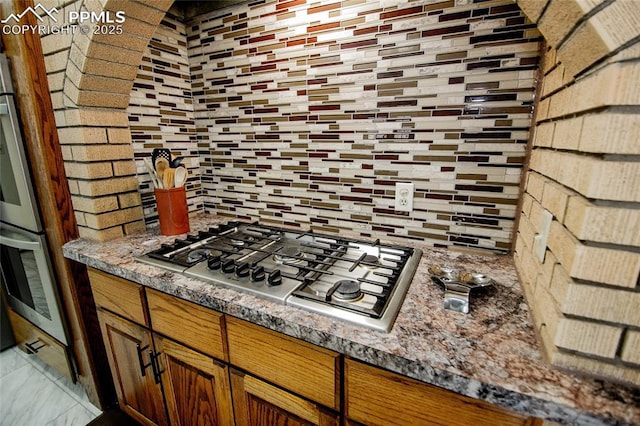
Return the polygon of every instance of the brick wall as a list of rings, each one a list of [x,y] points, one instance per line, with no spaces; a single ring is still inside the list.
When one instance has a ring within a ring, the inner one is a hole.
[[[144,230],[143,214],[137,175],[142,169],[133,161],[134,153],[126,108],[143,51],[172,0],[148,2],[113,0],[60,1],[54,0],[39,1],[47,9],[57,8],[56,22],[44,15],[41,24],[48,27],[74,24],[66,21],[69,10],[99,13],[104,10],[126,11],[126,21],[123,25],[123,35],[85,33],[81,31],[54,32],[41,35],[41,39],[60,142],[80,236],[97,240],[107,240]]]
[[[640,118],[638,114],[640,103],[640,2],[581,2],[570,0],[547,1],[524,1],[520,4],[525,13],[537,23],[549,46],[543,61],[543,77],[536,115],[536,123],[516,245],[515,259],[544,348],[551,362],[559,366],[598,376],[640,385],[640,282]],[[542,237],[546,217],[551,217],[547,242]],[[541,244],[543,259],[536,255],[537,244]]]

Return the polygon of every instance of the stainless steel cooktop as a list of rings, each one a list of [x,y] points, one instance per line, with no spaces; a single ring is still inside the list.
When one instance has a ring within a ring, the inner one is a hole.
[[[138,261],[175,271],[188,276],[329,316],[374,329],[387,332],[391,329],[420,260],[422,252],[412,248],[351,239],[262,225],[236,222],[230,222],[178,240],[138,258]]]

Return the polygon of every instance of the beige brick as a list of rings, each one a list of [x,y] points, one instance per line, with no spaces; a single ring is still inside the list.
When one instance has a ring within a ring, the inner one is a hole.
[[[77,161],[99,161],[116,160],[129,159],[133,158],[133,149],[131,145],[121,144],[123,145],[88,145],[84,146],[78,145],[72,147],[73,158]]]
[[[68,50],[72,43],[73,38],[73,34],[70,33],[66,34],[62,33],[58,34],[41,37],[41,41],[42,49],[44,55],[48,55],[56,53],[64,50]]]
[[[45,56],[45,67],[48,73],[62,72],[66,71],[67,67],[67,63],[69,59],[69,51],[70,50],[66,49],[47,56]]]
[[[159,23],[164,17],[172,2],[162,1],[157,1],[149,2],[145,4],[140,2],[127,0],[110,0],[108,3],[108,10],[115,11],[124,11],[126,15],[127,19],[131,17],[140,20],[144,20],[147,22]]]
[[[103,144],[108,142],[106,130],[104,128],[92,127],[68,127],[66,128],[58,128],[58,136],[61,144]]]
[[[554,215],[558,220],[562,222],[564,218],[569,198],[575,194],[574,192],[567,188],[552,181],[547,181],[544,186],[544,190],[542,200],[542,205]]]
[[[78,211],[97,214],[118,209],[118,200],[116,196],[94,198],[90,198],[78,196],[72,196],[72,202],[75,211]]]
[[[47,79],[50,91],[61,91],[63,88],[65,75],[64,72],[59,72],[57,73],[47,74]]]
[[[577,150],[580,142],[580,130],[582,126],[583,117],[576,117],[578,118],[573,118],[562,120],[555,122],[555,129],[552,146],[557,149],[572,150]]]
[[[129,95],[133,85],[133,81],[101,76],[97,75],[83,74],[78,71],[80,74],[78,79],[73,79],[73,83],[84,91],[106,92],[123,95],[124,94]],[[68,70],[75,69],[75,66],[70,66]],[[69,71],[66,74],[72,77]],[[116,64],[112,64],[112,66],[117,66]]]
[[[622,348],[621,358],[623,361],[640,365],[640,331],[632,330],[628,330],[626,334]]]
[[[128,120],[126,112],[122,111],[115,111],[111,109],[84,108],[80,109],[72,109],[65,111],[66,120],[69,126],[101,126],[128,127]]]
[[[532,151],[530,162],[530,168],[564,185],[589,198],[605,200],[640,202],[640,192],[636,189],[640,187],[640,163],[631,161],[608,161],[595,157],[578,155],[573,153],[554,151],[542,149]]]
[[[124,234],[122,226],[118,226],[111,228],[103,230],[98,230],[83,226],[78,227],[80,237],[91,240],[101,242],[112,240],[124,236]]]
[[[87,226],[95,229],[104,229],[143,219],[142,218],[142,209],[139,207],[133,207],[133,208],[117,210],[100,214],[87,214],[86,216]]]
[[[535,114],[536,123],[549,118],[550,118],[550,109],[551,103],[550,105],[551,98],[544,98],[537,104],[537,108]]]
[[[561,306],[566,299],[569,288],[574,282],[562,266],[555,257],[551,251],[547,250],[546,259],[551,259],[553,256],[554,264],[553,273],[549,288],[548,289],[549,293],[558,306]]]
[[[146,227],[143,221],[142,220],[134,222],[128,223],[124,225],[124,231],[126,235],[133,235],[142,233],[146,232]]]
[[[80,106],[112,108],[126,108],[129,103],[130,94],[117,94],[99,91],[82,91],[77,93],[74,99],[71,95],[70,98],[76,100],[76,104]],[[65,85],[65,95],[67,92],[67,87],[72,85]],[[74,94],[73,89],[69,93]]]
[[[618,327],[580,320],[564,318],[559,321],[557,332],[554,339],[554,344],[558,347],[583,353],[613,359],[615,356],[618,345],[623,329]]]
[[[577,80],[575,84],[545,99],[550,101],[549,110],[545,118],[555,118],[593,109],[617,105],[640,105],[640,86],[634,83],[640,79],[640,64],[633,62],[619,62],[610,64],[589,75]]]
[[[533,249],[534,238],[536,233],[535,229],[528,218],[521,214],[518,230],[518,237],[526,247],[529,251]]]
[[[638,327],[640,326],[640,293],[633,291],[627,291],[606,287],[598,287],[589,285],[572,283],[568,287],[566,295],[560,306],[562,312],[568,314],[599,320]]]
[[[130,160],[128,161],[121,161],[113,162],[112,167],[113,165],[113,172],[115,176],[126,176],[135,175],[137,170],[136,169],[136,165],[134,161]]]
[[[127,208],[141,205],[141,198],[139,192],[132,192],[130,193],[118,194],[118,203],[121,208]]]
[[[138,182],[136,177],[124,177],[122,178],[116,178],[104,180],[86,181],[78,181],[79,194],[85,196],[97,197],[100,196],[117,194],[123,192],[137,191],[138,187]]]
[[[558,59],[562,62],[565,67],[565,71],[568,75],[575,76],[591,66],[600,59],[606,56],[611,50],[601,38],[596,28],[590,20],[581,25],[570,37],[568,40],[558,47]]]
[[[543,56],[542,71],[545,75],[554,67],[558,64],[556,56],[557,54],[557,50],[551,46],[547,46],[547,49]]]
[[[594,205],[583,197],[570,197],[568,204],[567,214],[564,221],[565,226],[580,240],[619,244],[640,247],[640,209],[620,208]]]
[[[537,22],[541,15],[548,1],[549,0],[517,0],[517,4],[529,19],[533,22]]]
[[[612,51],[639,36],[640,36],[640,5],[635,1],[618,1],[612,3],[591,17],[590,21],[597,30],[601,38],[608,47]]]
[[[553,221],[548,241],[548,246],[571,277],[586,280],[624,287],[631,288],[635,287],[640,273],[640,253],[597,247],[586,246],[581,243],[559,222]]]
[[[542,123],[535,128],[535,133],[533,141],[534,146],[539,147],[551,147],[553,143],[553,136],[555,127],[555,123],[551,122]]]
[[[531,288],[535,290],[537,283],[540,265],[540,264],[535,257],[534,253],[529,250],[525,249],[520,254],[520,261],[518,271],[521,275],[522,280],[526,282]]]
[[[65,165],[65,172],[67,177],[81,179],[96,179],[107,178],[113,176],[113,171],[109,163],[87,163],[67,162]]]
[[[132,139],[131,138],[131,133],[129,128],[107,128],[107,134],[109,143],[114,144],[124,144],[131,143]]]
[[[546,180],[543,176],[536,172],[530,171],[528,174],[527,179],[526,192],[531,195],[535,200],[541,201],[543,196],[544,184]]]
[[[138,73],[138,67],[131,65],[116,63],[106,60],[102,60],[95,58],[90,59],[92,60],[81,63],[84,67],[83,71],[87,74],[92,75],[108,77],[132,81],[134,80]]]
[[[605,111],[604,113],[586,115],[582,124],[582,130],[579,141],[579,150],[585,152],[619,154],[640,154],[640,120],[637,114],[620,112]]]
[[[522,195],[522,204],[521,209],[523,213],[527,216],[529,216],[531,211],[531,207],[534,200],[532,196],[526,192],[525,191]]]
[[[640,369],[633,367],[628,367],[618,364],[610,363],[603,361],[590,358],[587,358],[572,354],[555,350],[547,352],[550,362],[554,365],[563,369],[567,369],[598,378],[603,379],[608,382],[614,381],[632,385],[636,387],[640,385]]]
[[[568,34],[587,11],[584,11],[585,3],[574,0],[551,0],[546,10],[538,22],[538,28],[543,34],[548,43],[556,47],[563,38]]]
[[[551,93],[560,90],[564,85],[564,78],[565,70],[564,66],[560,65],[555,68],[547,75],[545,75],[542,81],[542,96],[545,97]]]

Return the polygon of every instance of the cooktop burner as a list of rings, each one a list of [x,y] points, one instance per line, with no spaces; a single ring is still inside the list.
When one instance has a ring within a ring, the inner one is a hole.
[[[382,331],[391,329],[419,262],[422,253],[418,249],[338,237],[261,225],[236,222],[230,222],[175,241],[137,259],[142,262],[168,269],[215,284],[231,288]]]

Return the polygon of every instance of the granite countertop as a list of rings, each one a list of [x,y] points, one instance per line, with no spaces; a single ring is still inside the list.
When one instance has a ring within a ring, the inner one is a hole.
[[[423,256],[391,332],[382,333],[229,289],[216,286],[153,266],[136,262],[135,258],[175,239],[160,235],[157,229],[151,229],[146,233],[122,238],[102,243],[80,239],[65,244],[63,250],[66,257],[103,271],[283,333],[409,377],[525,414],[566,424],[586,425],[640,424],[640,390],[589,378],[580,377],[551,367],[543,358],[511,257],[491,254],[486,255],[416,246],[423,250]],[[484,273],[495,279],[497,286],[472,297],[470,314],[464,314],[445,310],[443,306],[444,291],[430,280],[427,268],[436,264]],[[191,218],[191,232],[205,229],[213,224],[225,222],[229,219],[201,214]]]

